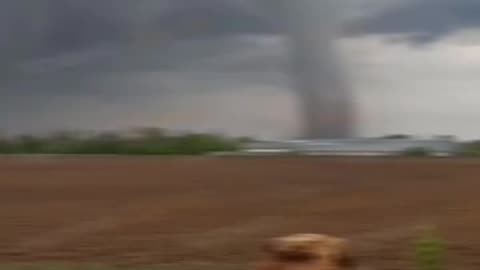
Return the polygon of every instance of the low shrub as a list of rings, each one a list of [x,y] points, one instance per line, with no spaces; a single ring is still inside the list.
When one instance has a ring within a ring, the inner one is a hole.
[[[431,230],[427,232],[417,241],[415,251],[415,261],[417,270],[443,270],[445,266],[444,258],[445,248],[444,242],[439,238],[434,230]]]
[[[405,150],[401,153],[403,156],[412,157],[428,157],[433,156],[433,152],[431,149],[420,147],[415,147],[413,148],[409,148]]]

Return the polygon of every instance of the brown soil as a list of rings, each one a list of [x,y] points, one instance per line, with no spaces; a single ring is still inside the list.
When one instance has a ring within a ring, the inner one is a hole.
[[[203,263],[247,265],[258,258],[260,244],[269,237],[298,232],[327,233],[353,239],[363,264],[379,269],[411,269],[415,242],[425,226],[436,226],[448,245],[448,264],[458,269],[478,269],[480,262],[480,161],[453,159],[410,160],[400,159],[290,157],[259,157],[237,158],[229,157],[187,158],[103,158],[17,157],[0,159],[0,261],[8,263],[29,262],[42,262],[105,263],[119,265],[141,265],[171,263]]]

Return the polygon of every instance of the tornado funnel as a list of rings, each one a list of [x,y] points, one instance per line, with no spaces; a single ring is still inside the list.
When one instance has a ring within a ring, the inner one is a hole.
[[[335,0],[280,0],[282,5],[284,20],[290,39],[293,82],[293,87],[299,99],[302,118],[304,126],[302,137],[306,139],[337,138],[344,138],[351,137],[353,132],[352,101],[352,96],[343,72],[336,55],[334,44],[336,23]]]

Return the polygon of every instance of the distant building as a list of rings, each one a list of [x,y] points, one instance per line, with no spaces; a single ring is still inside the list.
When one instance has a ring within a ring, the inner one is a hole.
[[[357,156],[383,156],[399,154],[410,149],[424,149],[437,156],[450,156],[456,154],[459,145],[451,138],[438,138],[426,139],[404,138],[397,139],[383,138],[353,138],[351,139],[332,139],[310,140],[295,140],[273,141],[260,141],[254,142],[248,145],[245,152],[252,154],[294,153],[310,155],[334,155]]]

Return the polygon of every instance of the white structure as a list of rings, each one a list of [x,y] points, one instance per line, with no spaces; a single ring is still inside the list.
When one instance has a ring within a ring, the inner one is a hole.
[[[409,138],[403,139],[360,138],[352,139],[338,139],[306,140],[270,141],[260,141],[249,144],[245,152],[253,154],[293,153],[312,155],[335,155],[358,156],[381,156],[398,154],[410,149],[424,149],[430,151],[433,155],[440,156],[450,156],[456,153],[458,145],[454,140],[448,138],[420,139]]]

